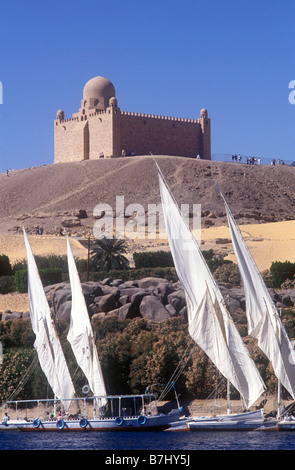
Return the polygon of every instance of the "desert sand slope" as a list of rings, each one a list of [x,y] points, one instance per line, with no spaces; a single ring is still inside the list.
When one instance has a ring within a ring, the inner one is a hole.
[[[158,179],[155,163],[150,156],[135,157],[55,164],[10,172],[8,177],[5,173],[0,175],[0,232],[3,233],[17,225],[42,223],[47,229],[60,223],[61,217],[83,208],[91,219],[84,219],[83,224],[92,224],[91,215],[96,204],[109,204],[115,211],[116,207],[116,196],[124,196],[125,205],[139,203],[148,211],[148,204],[160,204]],[[265,166],[205,161],[181,157],[155,156],[179,204],[201,204],[204,222],[210,211],[214,216],[210,223],[217,225],[225,225],[224,208],[216,183],[225,195],[233,213],[240,224],[295,220],[295,167],[286,166]]]
[[[240,228],[249,249],[260,271],[270,268],[272,262],[277,261],[283,262],[287,260],[295,263],[295,221],[280,222],[260,224],[255,224],[241,225]],[[236,262],[230,238],[230,233],[227,226],[215,227],[202,230],[202,240],[203,242],[202,249],[208,249],[212,248],[215,251],[225,251],[227,254],[226,258]]]

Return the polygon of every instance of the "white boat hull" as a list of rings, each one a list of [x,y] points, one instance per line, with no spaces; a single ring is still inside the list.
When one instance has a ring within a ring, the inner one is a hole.
[[[193,422],[189,422],[188,424],[190,431],[210,430],[211,431],[228,431],[237,430],[244,431],[253,430],[258,428],[264,423],[261,421],[256,422],[254,421],[230,421],[224,422],[216,420],[216,421]]]
[[[9,420],[6,424],[4,423],[0,423],[0,431],[13,430],[18,430],[18,426],[21,425],[25,424],[28,422],[25,420]]]
[[[187,425],[190,431],[199,431],[203,430],[208,431],[239,431],[262,430],[267,430],[275,426],[276,422],[266,420],[263,416],[263,409],[251,412],[241,413],[207,417],[196,417],[187,421]]]
[[[263,410],[258,410],[252,412],[222,415],[216,416],[208,416],[192,417],[184,419],[181,419],[172,423],[167,431],[197,431],[204,430],[208,431],[214,430],[218,431],[227,430],[251,430],[259,428],[266,423],[265,419],[263,417]]]
[[[281,431],[295,431],[295,420],[289,419],[284,419],[278,423],[278,429]]]

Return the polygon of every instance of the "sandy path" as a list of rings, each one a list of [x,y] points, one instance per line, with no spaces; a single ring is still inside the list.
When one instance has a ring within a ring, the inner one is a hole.
[[[42,236],[33,235],[28,237],[33,251],[34,255],[44,255],[44,256],[52,254],[59,255],[66,255],[66,238],[48,235]],[[6,254],[9,258],[12,264],[19,260],[22,260],[26,258],[26,254],[23,236],[21,235],[0,235],[0,254]],[[78,258],[83,258],[87,257],[87,251],[76,239],[71,239],[71,244],[74,256]]]

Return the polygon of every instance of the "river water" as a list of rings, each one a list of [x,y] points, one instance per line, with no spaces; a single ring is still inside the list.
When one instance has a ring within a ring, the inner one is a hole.
[[[216,450],[228,451],[237,450],[257,451],[266,450],[295,450],[295,432],[280,431],[264,432],[208,432],[204,431],[198,432],[99,432],[89,433],[85,432],[69,433],[59,431],[48,433],[24,433],[17,431],[5,431],[0,433],[0,450],[81,450],[90,451],[97,450],[104,451],[104,455],[108,455],[108,451],[112,451],[112,455],[116,455],[116,451],[140,451],[147,451],[147,453],[163,451],[170,453],[180,454],[184,452],[188,454],[203,450],[207,451]]]

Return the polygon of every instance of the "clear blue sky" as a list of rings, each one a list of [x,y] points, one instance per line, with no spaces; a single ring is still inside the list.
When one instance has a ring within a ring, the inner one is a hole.
[[[198,119],[201,108],[206,107],[212,120],[212,154],[235,153],[295,161],[294,133],[295,127],[295,106],[289,103],[289,82],[295,79],[294,35],[295,23],[295,2],[288,0],[156,0],[0,0],[0,80],[3,86],[3,102],[0,106],[0,172],[10,168],[18,169],[53,163],[53,123],[58,109],[62,108],[67,118],[79,109],[84,84],[91,78],[98,75],[106,77],[114,84],[119,105],[122,110]]]

